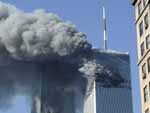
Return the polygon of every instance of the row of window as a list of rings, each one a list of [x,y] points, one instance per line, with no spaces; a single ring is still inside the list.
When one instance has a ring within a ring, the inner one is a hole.
[[[138,14],[139,16],[146,5],[148,0],[140,0],[138,4],[138,9],[137,7],[138,11]]]
[[[148,73],[150,73],[150,58],[148,58],[147,61],[147,66],[145,62],[142,66],[142,78],[145,79],[146,79],[147,75],[146,73],[148,68]]]
[[[146,49],[145,48],[145,43],[143,42],[140,47],[141,51],[141,56],[143,56],[144,55],[146,51],[147,50],[150,49],[150,35],[147,35],[146,38]]]
[[[144,31],[144,26],[146,31],[147,30],[149,26],[149,18],[148,20],[149,16],[148,18],[148,12],[144,17],[144,23],[142,20],[141,23],[139,25],[139,33],[140,37],[143,35]]]

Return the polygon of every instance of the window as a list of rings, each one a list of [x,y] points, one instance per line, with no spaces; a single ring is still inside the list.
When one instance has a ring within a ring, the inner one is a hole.
[[[150,37],[149,34],[146,38],[146,49],[150,49]]]
[[[139,16],[142,10],[142,5],[141,0],[138,5],[138,12]]]
[[[147,110],[146,108],[145,113],[150,113],[148,108]]]
[[[150,72],[150,58],[148,58],[147,63],[148,69],[149,74]]]
[[[146,85],[144,88],[144,102],[147,102],[148,100],[148,90]]]
[[[144,41],[141,45],[141,56],[143,56],[145,52],[144,43]]]
[[[143,21],[142,21],[139,26],[139,31],[141,37],[143,34]]]
[[[146,14],[144,18],[145,29],[147,29],[149,26],[148,18],[148,14]]]
[[[142,67],[142,75],[143,79],[146,79],[146,62]]]

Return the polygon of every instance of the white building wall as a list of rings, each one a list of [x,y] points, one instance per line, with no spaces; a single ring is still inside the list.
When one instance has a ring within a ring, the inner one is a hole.
[[[96,113],[96,96],[95,83],[94,83],[92,91],[90,96],[87,98],[86,99],[84,103],[84,113]]]

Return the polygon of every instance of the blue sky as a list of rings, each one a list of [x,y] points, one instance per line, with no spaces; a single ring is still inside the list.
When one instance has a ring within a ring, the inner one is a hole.
[[[107,31],[109,40],[108,41],[108,45],[110,49],[112,49],[120,51],[126,51],[130,53],[131,57],[131,68],[132,76],[134,104],[134,113],[141,113],[140,106],[139,85],[139,83],[137,71],[137,65],[136,34],[135,27],[134,20],[135,22],[134,13],[134,9],[131,5],[131,0],[79,0],[0,0],[7,3],[10,3],[23,10],[27,12],[30,12],[36,9],[43,8],[41,9],[46,9],[47,11],[55,13],[65,20],[69,20],[73,22],[76,26],[78,30],[83,32],[87,35],[89,43],[90,42],[95,47],[102,47],[102,16],[102,4],[104,4],[106,8],[107,24]]]

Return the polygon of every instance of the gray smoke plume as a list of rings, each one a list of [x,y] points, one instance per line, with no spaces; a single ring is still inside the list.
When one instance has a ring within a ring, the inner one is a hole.
[[[51,13],[46,13],[46,11],[42,10],[37,10],[32,13],[26,13],[22,11],[19,10],[13,6],[0,2],[0,40],[2,45],[4,46],[11,56],[17,59],[28,60],[34,59],[34,58],[43,56],[42,57],[42,59],[46,58],[50,56],[68,56],[77,52],[80,51],[88,49],[92,46],[87,42],[86,37],[83,33],[77,31],[74,25],[70,22],[66,22],[64,21],[56,15]]]
[[[111,77],[112,73],[107,69],[99,63],[97,63],[94,57],[94,52],[91,46],[87,41],[86,36],[84,33],[78,31],[75,26],[70,22],[63,21],[61,18],[54,14],[45,12],[44,10],[37,10],[31,13],[26,13],[22,11],[11,5],[0,2],[0,70],[1,76],[0,81],[0,106],[5,106],[3,100],[8,106],[13,97],[12,95],[16,95],[16,92],[23,93],[27,95],[32,95],[34,98],[34,102],[29,103],[34,104],[32,108],[32,113],[40,113],[40,109],[44,113],[75,113],[66,109],[71,109],[70,101],[73,97],[74,94],[78,95],[75,98],[78,97],[82,98],[83,95],[89,95],[93,84],[97,76],[106,75],[102,78],[107,78]],[[58,98],[59,96],[59,100],[53,100]],[[79,105],[83,102],[79,103],[76,104]],[[39,80],[40,76],[42,80]],[[33,89],[32,87],[38,87]],[[43,100],[45,102],[40,102]],[[42,92],[43,89],[44,95]],[[39,92],[35,94],[35,92]],[[25,87],[25,89],[22,88]],[[1,113],[1,107],[0,112]]]

